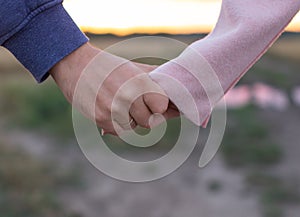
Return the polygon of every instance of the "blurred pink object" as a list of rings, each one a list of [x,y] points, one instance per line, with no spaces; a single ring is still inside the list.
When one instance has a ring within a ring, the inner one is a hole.
[[[283,111],[288,108],[289,104],[288,96],[281,91],[264,84],[260,83],[256,83],[253,87],[252,93],[254,101],[254,103],[258,106],[262,108],[271,108],[279,111]]]
[[[225,101],[228,108],[239,108],[243,107],[247,105],[251,102],[251,91],[249,87],[245,85],[244,85],[234,88],[227,92],[227,93],[225,96]]]
[[[213,32],[203,39],[196,42],[191,45],[178,57],[154,70],[150,75],[162,87],[173,102],[185,116],[198,125],[206,126],[207,121],[210,115],[212,109],[228,90],[234,86],[247,71],[266,51],[281,34],[287,25],[300,9],[300,0],[223,0],[221,12],[218,22]],[[215,73],[224,91],[215,91],[217,83],[211,77]],[[206,89],[210,95],[211,105],[205,91]],[[195,104],[197,115],[192,108],[193,103]],[[190,99],[189,94],[193,97],[194,103]],[[198,78],[202,82],[202,86],[199,82]]]

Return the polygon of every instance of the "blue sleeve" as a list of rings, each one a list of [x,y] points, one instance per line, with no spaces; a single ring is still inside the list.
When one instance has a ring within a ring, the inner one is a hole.
[[[62,6],[62,0],[0,0],[0,44],[9,50],[32,74],[37,81],[41,82],[47,78],[49,70],[58,62],[88,41],[87,37],[83,34]]]

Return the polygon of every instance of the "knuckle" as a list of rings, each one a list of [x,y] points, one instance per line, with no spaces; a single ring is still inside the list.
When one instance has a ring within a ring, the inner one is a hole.
[[[136,123],[139,125],[144,128],[150,128],[150,126],[148,122],[149,117],[148,119],[148,117]]]
[[[138,107],[135,102],[131,105],[130,110],[130,114],[134,114],[135,116],[139,116],[139,112],[140,112],[138,108]]]
[[[143,117],[140,111],[136,110],[136,112],[131,112],[132,116],[133,116],[135,121],[139,126],[144,127],[148,127],[148,121],[146,119],[148,118]]]
[[[122,105],[126,105],[131,104],[135,95],[135,93],[134,95],[135,89],[133,88],[127,88],[121,91],[119,91],[119,93],[114,97],[116,97],[115,100],[117,103],[118,104]]]
[[[153,113],[158,113],[162,114],[167,111],[169,102],[168,98],[159,94],[149,93],[150,94],[145,94],[144,99],[145,103],[146,103]]]
[[[149,129],[150,127],[149,123],[148,125],[148,120],[146,124],[145,122],[139,123],[137,122],[138,125],[144,128],[145,128]]]
[[[152,104],[153,102],[154,101],[155,101],[151,95],[153,94],[147,93],[144,95],[144,101],[148,106]]]
[[[122,108],[119,104],[115,103],[117,104],[113,104],[111,108],[111,115],[120,115],[122,112]]]
[[[100,112],[101,113],[97,112],[99,113],[96,113],[95,120],[98,126],[101,127],[102,127],[109,118],[108,119],[108,115],[104,115],[104,114]]]

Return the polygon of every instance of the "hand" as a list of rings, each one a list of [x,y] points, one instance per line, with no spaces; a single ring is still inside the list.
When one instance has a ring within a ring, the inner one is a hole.
[[[157,113],[163,114],[167,110],[169,101],[164,92],[157,84],[150,79],[144,70],[153,70],[153,67],[140,64],[135,64],[119,57],[114,56],[93,47],[87,43],[65,58],[52,68],[50,73],[68,100],[87,116],[94,119],[99,127],[103,128],[106,132],[116,135],[116,130],[113,124],[114,121],[116,127],[122,130],[126,130],[131,127],[135,127],[135,123],[128,125],[132,117],[138,125],[145,127],[150,127],[149,120],[152,114]],[[81,86],[80,92],[81,98],[74,103],[73,99],[75,91],[77,85]],[[103,81],[100,90],[98,84]],[[126,81],[132,83],[127,85]],[[117,92],[121,88],[122,91]]]
[[[160,118],[158,118],[152,119],[151,125],[150,127],[152,128],[157,126],[163,122],[163,121],[180,116],[180,113],[177,107],[170,101],[166,112],[164,114],[163,112],[164,119]],[[149,73],[156,69],[159,66],[153,65],[149,65],[141,63],[133,62],[132,62],[134,65],[146,73]],[[104,135],[109,133],[102,129],[101,133]],[[133,125],[130,127],[134,128],[135,126]],[[143,126],[148,128],[150,126]],[[139,124],[142,126],[144,125]]]
[[[163,115],[165,119],[166,120],[174,118],[180,116],[180,112],[179,111],[175,104],[171,101],[169,101],[168,109],[167,110]],[[158,66],[156,65],[150,65],[139,63],[135,63],[133,62],[137,67],[144,71],[144,72],[149,73],[155,70]],[[158,122],[154,123],[153,122],[151,127],[154,127],[160,124],[161,119],[157,119]]]

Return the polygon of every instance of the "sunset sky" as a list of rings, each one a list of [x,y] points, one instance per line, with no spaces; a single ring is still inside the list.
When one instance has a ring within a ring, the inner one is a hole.
[[[221,0],[65,0],[64,5],[67,10],[78,25],[85,31],[102,34],[110,33],[120,35],[125,35],[135,33],[147,33],[151,34],[160,33],[181,34],[198,33],[207,33],[212,29],[217,20],[221,5]],[[290,31],[300,31],[300,16],[299,13],[287,29]]]

